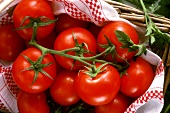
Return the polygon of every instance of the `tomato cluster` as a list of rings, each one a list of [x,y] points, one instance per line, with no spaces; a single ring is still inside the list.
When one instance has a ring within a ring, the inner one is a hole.
[[[63,14],[56,16],[53,13],[49,3],[45,0],[23,0],[14,8],[13,17],[14,23],[6,24],[0,28],[0,51],[4,54],[0,54],[0,59],[9,61],[13,61],[12,70],[12,75],[15,82],[20,89],[17,98],[18,109],[20,113],[47,113],[51,112],[64,113],[80,112],[111,113],[123,113],[133,101],[135,99],[142,95],[150,86],[154,78],[154,71],[151,65],[145,60],[139,56],[134,56],[139,52],[131,46],[139,44],[139,39],[136,31],[132,26],[125,22],[119,21],[111,22],[102,27],[97,26],[93,23],[87,22],[73,18],[66,14]],[[123,39],[117,38],[123,35],[130,38],[126,41]],[[132,45],[125,44],[125,42],[129,42]]]

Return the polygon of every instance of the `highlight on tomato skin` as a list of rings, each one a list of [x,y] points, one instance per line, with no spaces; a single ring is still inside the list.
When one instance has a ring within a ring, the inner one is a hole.
[[[90,105],[96,106],[101,105],[107,104],[108,103],[115,98],[115,97],[119,91],[120,87],[120,76],[119,72],[112,66],[110,65],[106,65],[102,67],[101,72],[97,73],[98,74],[94,77],[89,76],[86,72],[88,72],[88,70],[86,68],[80,71],[76,77],[75,81],[75,85],[76,91],[79,97],[85,102]],[[96,63],[96,67],[102,66],[101,65],[100,63]]]
[[[34,22],[40,23],[50,21],[52,20],[53,21],[55,20],[55,16],[54,15],[51,7],[47,0],[23,0],[22,1],[18,3],[13,12],[13,15],[12,15],[14,23],[16,29],[20,27],[21,24],[25,17],[29,16],[30,18],[34,19]],[[55,26],[55,22],[52,22],[54,23],[48,25],[42,26],[38,26],[37,32],[36,35],[36,39],[39,40],[40,40],[48,36],[53,30]],[[27,40],[31,40],[32,34],[33,34],[33,30],[31,26],[30,28],[26,28],[18,30],[17,31],[20,36],[24,39]],[[33,23],[29,23],[31,22],[28,17],[23,23],[22,26],[24,26],[28,24],[31,24],[33,27]],[[38,18],[40,19],[37,19]]]
[[[129,60],[129,67],[127,69],[125,74],[123,76],[122,74],[121,80],[120,91],[124,94],[130,97],[132,97],[136,98],[144,94],[150,86],[153,80],[154,80],[155,74],[153,69],[149,63],[149,62],[144,59],[140,57],[139,57],[135,60],[132,59],[130,62]]]
[[[47,97],[46,92],[36,93],[28,93],[24,91],[20,90],[18,94],[17,95],[17,107],[20,113],[50,113],[50,107],[47,102]]]
[[[22,39],[14,29],[15,29],[15,28],[13,23],[8,23],[10,24],[5,24],[1,26],[0,27],[0,52],[1,52],[0,55],[0,59],[10,62],[16,61],[15,60],[22,51],[26,48],[25,45],[23,38]]]
[[[37,62],[40,57],[42,56],[42,52],[38,49],[34,47],[32,47],[23,51],[17,58],[13,63],[12,68],[12,76],[14,81],[19,88],[26,92],[31,93],[39,93],[44,91],[48,89],[51,85],[55,77],[58,70],[56,64],[56,62],[53,56],[49,53],[44,56],[41,63]]]
[[[115,45],[115,49],[117,54],[113,53],[110,53],[105,59],[108,61],[114,61],[114,59],[115,58],[117,62],[123,63],[133,58],[137,52],[138,51],[134,51],[130,52],[129,53],[128,48],[122,48],[121,46],[123,45],[122,42],[120,42],[116,36],[115,31],[118,30],[122,31],[123,32],[127,35],[128,35],[131,40],[132,40],[134,44],[139,44],[139,40],[138,35],[135,29],[136,28],[134,28],[129,24],[125,22],[121,21],[114,21],[116,22],[111,22],[103,27],[99,33],[98,36],[97,40],[98,46],[98,51],[100,52],[102,52],[107,48],[103,48],[99,45],[106,45],[108,44],[108,40],[107,42],[106,37],[110,40],[111,43]],[[111,56],[114,56],[114,58],[113,57]]]
[[[123,43],[117,38],[115,31],[118,30],[122,31],[128,35],[134,44],[139,44],[139,39],[136,30],[130,25],[124,22],[117,21],[108,23],[104,26],[100,27],[92,23],[73,18],[67,14],[63,14],[55,16],[53,13],[49,4],[46,0],[22,0],[16,7],[13,14],[14,26],[16,28],[20,27],[22,19],[26,16],[30,16],[35,19],[40,16],[45,16],[52,20],[56,19],[57,21],[47,26],[40,26],[38,27],[35,41],[42,46],[51,49],[47,55],[46,53],[41,62],[43,66],[35,63],[38,59],[42,57],[42,49],[33,47],[33,46],[26,48],[14,49],[17,50],[21,50],[14,61],[12,67],[12,75],[14,81],[20,89],[17,99],[18,108],[21,113],[29,112],[34,113],[42,112],[47,113],[53,113],[57,110],[61,110],[62,113],[68,113],[69,110],[73,110],[76,105],[80,108],[82,100],[85,104],[82,106],[85,108],[92,108],[90,113],[110,113],[114,112],[119,113],[123,113],[135,99],[142,95],[149,87],[154,78],[154,71],[150,69],[150,64],[146,63],[142,58],[132,59],[137,52],[129,52],[127,48],[122,48]],[[92,57],[101,53],[107,48],[103,48],[99,45],[107,45],[108,43],[106,36],[115,47],[114,50],[116,50],[117,56],[111,53],[107,56],[101,55],[91,60],[84,59],[87,57]],[[23,39],[27,45],[30,40],[33,32],[32,28],[26,28],[28,29],[16,30],[17,35]],[[120,75],[121,71],[117,69],[113,61],[114,60],[112,56],[114,56],[117,62],[116,63],[124,66],[126,62],[129,66],[123,76]],[[51,54],[50,52],[54,50],[61,51],[75,47],[79,47],[80,51],[70,51],[60,54]],[[100,69],[96,75],[87,73],[94,65],[98,68],[104,63],[109,63]],[[75,56],[84,57],[83,61],[85,61],[90,64],[87,65],[72,58],[65,57],[66,54]],[[1,41],[1,36],[5,31],[2,33],[3,29],[0,28],[0,43]],[[27,19],[22,25],[26,25],[31,20]],[[39,69],[41,70],[35,78],[35,74]],[[85,111],[82,109],[78,109],[78,112]],[[35,2],[34,7],[32,6],[31,2]],[[50,64],[47,66],[43,67],[45,64]],[[50,106],[46,104],[50,101]],[[0,44],[0,52],[2,46]],[[48,76],[44,76],[46,72]],[[48,97],[46,94],[48,91]],[[2,58],[0,53],[0,58]]]
[[[63,50],[76,47],[80,47],[81,48],[80,51],[74,52],[75,51],[70,51],[66,53],[70,55],[71,55],[87,57],[95,56],[97,52],[97,43],[95,38],[90,31],[87,30],[83,28],[79,27],[75,27],[66,30],[60,33],[57,37],[54,43],[54,50],[60,51]],[[78,61],[75,61],[74,59],[63,57],[65,56],[58,55],[54,55],[57,62],[63,67],[67,69],[74,70],[78,70],[83,68],[84,64]]]
[[[119,92],[113,100],[107,104],[99,106],[95,106],[94,110],[95,108],[95,113],[124,113],[127,108],[128,108],[131,103],[131,98],[130,98],[127,96],[126,96],[120,92]]]
[[[73,71],[72,69],[72,71],[62,68],[61,68],[59,72],[57,74],[54,81],[50,87],[50,92],[51,96],[55,102],[59,104],[60,105],[65,106],[69,106],[77,103],[80,99],[75,90],[74,84],[75,82],[75,78],[78,72],[79,71]]]

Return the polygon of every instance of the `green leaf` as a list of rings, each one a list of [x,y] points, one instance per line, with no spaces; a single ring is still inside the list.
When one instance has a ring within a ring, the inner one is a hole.
[[[158,0],[156,1],[148,7],[148,11],[151,13],[155,13],[158,9],[159,11],[159,9],[161,6],[159,4],[160,0]]]
[[[140,56],[144,53],[145,55],[147,51],[146,52],[146,47],[143,45],[138,45],[138,50],[139,50],[135,56]]]
[[[128,47],[134,45],[133,41],[129,38],[129,36],[125,34],[125,33],[119,30],[116,30],[115,33],[119,41],[123,44],[122,48],[130,48]]]
[[[128,48],[129,53],[130,52],[138,50],[138,47],[137,46],[133,46],[135,45],[131,39],[130,39],[128,35],[127,36],[124,32],[117,30],[116,29],[115,33],[118,39],[123,45],[120,47],[124,48]]]
[[[123,32],[118,30],[116,31],[115,32],[115,33],[118,39],[122,44],[123,42],[123,46],[120,47],[124,48],[128,48],[129,53],[130,52],[137,51],[138,50],[137,54],[134,56],[139,56],[143,54],[143,53],[146,54],[146,47],[142,44],[134,44],[133,41],[129,38],[130,37]]]

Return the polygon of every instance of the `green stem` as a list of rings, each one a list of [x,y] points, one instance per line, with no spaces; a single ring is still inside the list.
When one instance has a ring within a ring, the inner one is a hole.
[[[168,104],[168,105],[163,112],[164,113],[168,113],[168,111],[170,108],[170,104]]]
[[[34,22],[33,25],[33,33],[31,41],[30,40],[29,44],[41,50],[42,51],[42,55],[41,60],[41,62],[45,54],[49,53],[54,54],[60,55],[65,57],[73,59],[81,62],[88,66],[93,67],[93,65],[85,61],[89,60],[87,61],[92,61],[98,57],[99,57],[106,53],[111,49],[112,49],[112,47],[108,47],[105,51],[101,53],[96,55],[97,56],[87,57],[82,57],[66,54],[66,53],[70,51],[79,51],[80,49],[81,48],[77,47],[67,49],[60,51],[49,49],[42,46],[38,44],[35,40],[37,29],[38,29],[37,22]],[[97,59],[96,61],[98,61]]]
[[[148,14],[144,4],[143,0],[140,0],[141,5],[144,12],[145,17],[146,19],[145,20],[147,25],[149,25],[148,22],[148,18],[150,22],[151,21],[153,21],[149,18],[148,17],[149,15]]]
[[[30,42],[28,43],[31,44],[35,44],[36,43],[35,39],[36,41],[35,37],[36,39],[36,35],[38,27],[38,23],[37,22],[33,22],[33,28],[32,26],[33,32],[32,37]]]
[[[79,57],[83,60],[92,60],[90,61],[94,60],[99,57],[105,54],[113,48],[113,47],[110,46],[104,51],[103,52],[91,57]]]

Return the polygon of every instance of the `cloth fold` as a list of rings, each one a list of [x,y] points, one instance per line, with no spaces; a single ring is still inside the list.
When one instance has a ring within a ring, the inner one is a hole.
[[[49,0],[55,15],[58,15],[62,13],[66,13],[73,17],[77,19],[79,19],[92,22],[99,26],[103,26],[109,22],[112,21],[125,21],[135,27],[137,31],[140,35],[145,33],[144,29],[137,26],[131,23],[127,20],[120,18],[116,10],[110,5],[103,0]],[[155,77],[150,87],[146,92],[145,94],[144,94],[133,102],[125,112],[126,113],[160,113],[162,109],[164,102],[163,95],[164,73],[164,67],[161,58],[154,53],[148,50],[147,49],[147,54],[141,56],[153,65],[157,67],[155,73]],[[3,110],[8,111],[12,113],[17,113],[18,111],[16,103],[16,94],[18,90],[18,89],[11,77],[11,69],[12,63],[5,62],[1,60],[0,61],[0,89],[1,87],[0,94],[0,109]],[[20,2],[22,0],[15,0],[14,2],[1,13],[0,14],[0,25],[7,23],[12,21],[12,19],[6,12],[7,9],[12,6]]]

